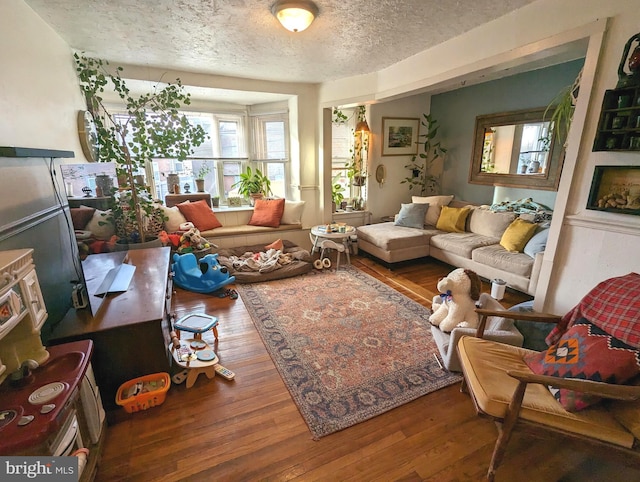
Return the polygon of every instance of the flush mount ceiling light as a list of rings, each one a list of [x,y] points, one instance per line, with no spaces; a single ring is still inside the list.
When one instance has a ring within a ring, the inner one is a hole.
[[[287,30],[294,32],[300,32],[306,29],[313,21],[318,14],[318,8],[312,1],[304,0],[278,0],[273,6],[271,10],[273,14]]]

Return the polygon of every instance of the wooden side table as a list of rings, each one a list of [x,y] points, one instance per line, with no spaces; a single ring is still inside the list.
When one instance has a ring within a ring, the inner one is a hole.
[[[176,205],[185,201],[196,202],[194,201],[205,200],[211,208],[212,206],[211,196],[210,193],[202,192],[194,192],[196,193],[180,194],[169,194],[165,195],[165,204],[168,208]]]

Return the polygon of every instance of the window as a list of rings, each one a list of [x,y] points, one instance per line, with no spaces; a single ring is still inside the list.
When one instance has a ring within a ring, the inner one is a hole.
[[[289,182],[289,144],[288,113],[283,113],[252,116],[253,144],[253,154],[251,163],[270,179],[273,196],[287,198]]]
[[[156,158],[147,169],[146,175],[154,197],[162,200],[168,192],[167,179],[168,174],[178,174],[182,194],[187,186],[190,192],[196,192],[195,180],[204,164],[208,167],[207,172],[203,177],[205,181],[205,190],[213,196],[219,196],[224,204],[227,197],[238,195],[232,187],[248,164],[260,170],[271,179],[272,194],[279,197],[287,197],[289,181],[289,141],[288,116],[286,112],[252,116],[250,126],[252,133],[251,160],[247,153],[249,149],[249,137],[247,133],[247,116],[242,114],[200,113],[189,112],[184,113],[192,124],[201,125],[209,135],[203,144],[197,147],[187,159],[181,162],[174,159]],[[125,123],[128,118],[126,114],[117,114],[117,122]],[[127,141],[133,140],[129,134]]]
[[[197,147],[188,159],[182,162],[170,159],[154,159],[152,170],[154,180],[155,196],[161,199],[169,192],[167,184],[167,177],[170,173],[179,175],[181,191],[183,194],[188,186],[190,192],[196,192],[195,179],[201,177],[205,181],[204,189],[213,197],[217,196],[224,200],[230,192],[230,187],[237,179],[237,173],[241,172],[241,167],[247,160],[247,138],[245,130],[245,122],[246,116],[238,114],[186,113],[187,117],[192,124],[201,125],[209,135],[203,144]],[[228,174],[237,171],[233,176]]]
[[[351,161],[354,145],[354,138],[353,131],[355,128],[355,110],[351,109],[342,109],[343,114],[349,118],[344,122],[340,123],[332,122],[332,184],[340,184],[344,189],[345,197],[348,197],[350,192],[350,183],[346,171],[345,165]]]

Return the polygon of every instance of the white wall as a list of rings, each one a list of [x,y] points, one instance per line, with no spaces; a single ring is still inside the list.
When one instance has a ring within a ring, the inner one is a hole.
[[[595,165],[638,165],[640,160],[639,153],[591,152],[598,122],[604,91],[615,88],[617,81],[617,70],[627,39],[639,32],[640,12],[637,2],[615,2],[625,5],[625,10],[620,11],[610,21],[594,82],[594,91],[580,142],[577,162],[573,177],[568,184],[566,195],[567,202],[566,216],[558,238],[548,292],[544,304],[545,309],[561,313],[570,309],[581,296],[601,281],[607,278],[640,271],[640,218],[636,216],[586,210],[586,205]]]
[[[367,209],[373,213],[373,222],[379,221],[380,217],[396,214],[400,209],[401,203],[411,203],[411,195],[420,195],[414,187],[413,192],[409,190],[408,184],[399,184],[403,179],[409,175],[409,171],[403,167],[410,163],[412,156],[381,156],[382,144],[382,117],[403,118],[413,118],[422,119],[424,114],[429,114],[430,98],[429,94],[423,94],[406,98],[371,105],[369,114],[370,120],[369,124],[372,134],[369,156],[369,176],[367,180],[368,192]],[[387,176],[384,184],[380,185],[375,180],[375,170],[379,164],[385,164]]]
[[[0,1],[0,63],[3,67],[0,73],[0,110],[3,114],[0,120],[0,145],[68,150],[74,151],[77,157],[83,157],[78,138],[76,120],[77,110],[85,108],[76,77],[71,52],[67,44],[21,0]]]
[[[76,158],[64,161],[77,162],[83,158],[77,130],[77,112],[85,106],[77,83],[71,53],[66,43],[20,0],[7,0],[0,3],[0,80],[0,146],[48,149],[76,152]],[[0,158],[0,250],[32,248],[38,277],[49,315],[42,333],[46,338],[52,325],[61,319],[71,305],[71,279],[80,279],[81,275],[74,251],[76,243],[56,194],[50,175],[50,159],[38,158]],[[62,189],[61,176],[58,170],[58,189]],[[63,161],[55,160],[52,165],[57,166]]]

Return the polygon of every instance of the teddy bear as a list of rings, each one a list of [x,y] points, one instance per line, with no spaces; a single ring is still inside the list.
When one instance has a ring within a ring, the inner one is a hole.
[[[443,300],[429,318],[431,324],[440,328],[444,332],[451,332],[456,326],[476,328],[478,324],[478,317],[475,311],[475,302],[480,298],[481,284],[479,276],[472,270],[459,268],[452,271],[438,282],[437,288],[442,294]]]

